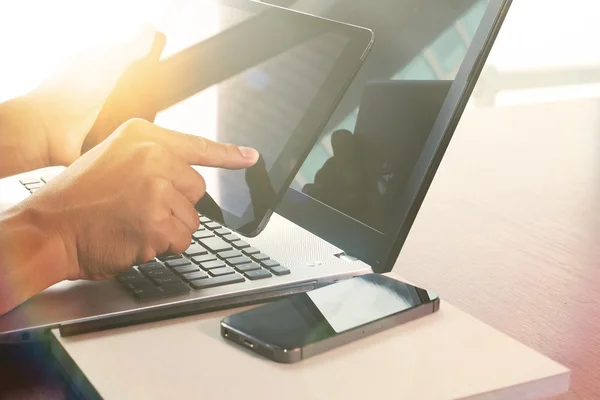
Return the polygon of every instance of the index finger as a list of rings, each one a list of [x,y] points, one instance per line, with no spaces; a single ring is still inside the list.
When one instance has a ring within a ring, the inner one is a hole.
[[[255,149],[247,147],[226,143],[219,143],[201,137],[170,130],[157,125],[148,123],[146,128],[144,128],[144,135],[150,140],[163,146],[169,150],[175,155],[190,165],[194,165],[232,169],[238,169],[252,167],[257,161],[260,155]]]

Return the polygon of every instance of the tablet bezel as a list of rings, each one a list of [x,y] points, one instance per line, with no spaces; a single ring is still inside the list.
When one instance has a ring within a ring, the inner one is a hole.
[[[278,167],[289,168],[283,173],[275,168],[278,174],[274,195],[268,202],[269,206],[259,209],[250,204],[242,216],[238,216],[220,208],[212,201],[212,207],[196,206],[201,213],[231,229],[245,236],[255,236],[263,230],[276,206],[281,200],[304,161],[312,149],[360,67],[363,63],[374,41],[373,32],[368,29],[319,17],[273,5],[245,0],[218,0],[220,4],[250,12],[257,16],[275,13],[281,20],[281,27],[288,27],[293,24],[304,29],[297,35],[315,35],[329,32],[346,37],[348,42],[333,68],[287,144],[288,153],[291,146],[301,149],[283,163],[281,157],[277,158]],[[158,74],[163,76],[156,84],[161,96],[156,105],[159,113],[173,105],[201,91],[209,86],[206,82],[200,82],[192,89],[186,86],[185,91],[169,89],[170,83],[164,76],[180,76],[181,72],[194,63],[193,58],[201,59],[202,48],[210,47],[222,35],[230,35],[233,30],[238,29],[236,25],[209,39],[175,54],[163,61],[162,71]],[[215,73],[213,85],[228,78]],[[215,51],[228,51],[222,47],[212,46]],[[272,184],[273,173],[268,173]],[[210,203],[205,200],[199,203]]]

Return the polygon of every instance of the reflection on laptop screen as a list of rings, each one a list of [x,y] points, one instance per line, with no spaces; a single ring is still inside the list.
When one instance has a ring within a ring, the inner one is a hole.
[[[157,115],[154,122],[166,128],[199,135],[215,141],[253,147],[259,151],[265,162],[267,170],[271,169],[280,156],[286,144],[310,106],[344,50],[349,39],[332,33],[319,34],[235,75],[205,89],[171,106]],[[169,45],[165,48],[165,57],[214,36],[250,19],[253,15],[242,10],[221,5],[217,6],[215,1],[193,1],[178,10],[177,16],[166,30]],[[239,217],[245,212],[250,204],[250,198],[244,170],[234,171],[202,167],[196,167],[206,180],[207,190],[221,208]],[[223,60],[206,60],[206,62],[223,62]]]
[[[430,131],[426,129],[419,132],[403,129],[386,132],[359,132],[360,140],[354,135],[359,103],[366,83],[373,80],[398,80],[453,81],[488,5],[489,0],[452,0],[448,1],[428,0],[324,0],[313,10],[308,2],[299,1],[287,1],[304,12],[314,12],[321,16],[366,27],[374,30],[375,44],[367,61],[331,120],[322,139],[313,149],[292,184],[292,188],[312,197],[381,232],[391,229],[387,215],[398,202]],[[365,154],[365,147],[381,149],[381,154]],[[433,126],[437,113],[434,109],[430,125]],[[397,110],[401,117],[404,110]],[[269,0],[276,3],[280,0]]]

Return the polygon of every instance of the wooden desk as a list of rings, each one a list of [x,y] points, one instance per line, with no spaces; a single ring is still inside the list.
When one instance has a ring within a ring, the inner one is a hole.
[[[583,30],[600,30],[586,15],[592,3],[577,1],[567,7],[555,7],[544,1],[545,18],[536,18],[534,10],[542,7],[541,1],[515,2],[480,82],[474,102],[463,118],[397,263],[396,270],[418,284],[429,287],[462,309],[572,369],[571,392],[562,399],[585,399],[600,398],[600,218],[600,95],[598,88],[600,65],[600,50],[592,50],[593,34]],[[530,84],[539,88],[534,91],[499,92],[495,104],[489,101],[497,89]],[[573,23],[573,32],[554,32],[558,23]],[[566,82],[578,85],[566,88]],[[515,105],[501,105],[508,100]]]
[[[463,122],[397,263],[397,269],[416,283],[431,288],[463,309],[572,369],[571,398],[590,399],[600,395],[597,384],[600,380],[600,305],[598,293],[600,286],[600,128],[600,101],[594,99],[518,107],[471,110]]]
[[[128,398],[153,399],[234,399],[244,397],[255,399],[296,399],[300,400],[388,398],[430,400],[453,399],[543,399],[566,391],[569,383],[569,370],[532,350],[443,301],[440,310],[433,314],[294,364],[277,364],[220,338],[219,321],[237,309],[64,338],[56,330],[52,330],[57,357],[75,382],[81,381],[80,370],[88,380],[83,387],[93,386],[101,398],[110,399]]]

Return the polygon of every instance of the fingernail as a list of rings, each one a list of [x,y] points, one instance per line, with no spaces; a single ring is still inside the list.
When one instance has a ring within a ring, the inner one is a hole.
[[[258,160],[259,156],[259,153],[253,148],[241,146],[238,146],[238,148],[243,157],[248,159],[257,160]]]

